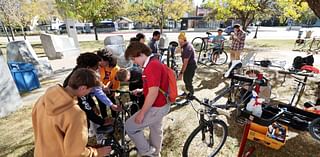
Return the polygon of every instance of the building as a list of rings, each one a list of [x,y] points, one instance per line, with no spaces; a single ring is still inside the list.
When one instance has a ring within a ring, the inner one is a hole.
[[[134,24],[133,21],[125,17],[121,17],[114,22],[117,23],[119,31],[120,30],[130,30],[134,28]]]

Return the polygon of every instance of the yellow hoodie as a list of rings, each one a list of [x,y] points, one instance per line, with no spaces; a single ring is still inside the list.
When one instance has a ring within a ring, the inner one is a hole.
[[[97,150],[90,147],[86,147],[88,138],[87,122],[85,113],[81,109],[70,95],[59,84],[48,89],[43,96],[38,99],[33,108],[32,115],[32,121],[34,132],[35,144],[34,157],[79,157],[81,156],[86,157],[93,157],[97,156]]]

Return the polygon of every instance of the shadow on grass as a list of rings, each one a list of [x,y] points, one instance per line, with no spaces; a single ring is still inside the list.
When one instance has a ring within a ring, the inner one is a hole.
[[[15,156],[14,154],[16,153],[13,153],[19,149],[23,149],[25,153],[20,155],[22,157],[32,157],[33,155],[34,146],[34,142],[27,142],[31,140],[29,139],[34,137],[29,137],[31,138],[27,138],[21,141],[19,141],[19,144],[15,144],[14,146],[11,146],[4,151],[7,153],[1,154],[0,155],[1,156],[8,156],[12,155]]]
[[[185,137],[187,135],[181,135],[181,131],[179,131],[182,127],[182,123],[175,123],[175,125],[173,126],[168,127],[164,132],[163,139],[163,147],[164,145],[162,152],[161,150],[162,154],[161,155],[165,157],[173,156],[171,155],[173,154],[178,154],[182,153],[180,151],[183,146],[184,142],[184,141],[181,140],[181,137]]]

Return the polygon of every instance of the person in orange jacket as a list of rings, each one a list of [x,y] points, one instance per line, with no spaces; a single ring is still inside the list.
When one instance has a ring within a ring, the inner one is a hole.
[[[120,68],[117,64],[117,58],[113,56],[111,52],[107,49],[104,49],[97,51],[97,55],[102,59],[100,63],[99,69],[100,77],[101,82],[104,84],[104,92],[105,90],[107,96],[114,104],[116,103],[115,98],[115,94],[109,92],[110,89],[115,90],[120,89],[120,81],[116,80],[116,74],[119,70]],[[106,107],[103,103],[98,100],[101,115],[104,119],[107,116]],[[117,113],[112,110],[111,113],[112,113],[112,117],[115,117]]]

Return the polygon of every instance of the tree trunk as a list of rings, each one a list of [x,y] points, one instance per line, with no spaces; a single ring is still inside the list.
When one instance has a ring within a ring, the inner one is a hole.
[[[309,6],[320,19],[320,1],[318,0],[306,0]]]
[[[163,32],[163,28],[164,18],[163,5],[162,3],[161,5],[161,11],[160,24],[160,31],[161,35]]]
[[[96,20],[92,20],[94,30],[95,36],[95,40],[98,40],[98,37],[96,25]]]
[[[93,19],[92,22],[94,34],[96,40],[100,40],[98,38],[97,28],[97,25],[96,20]]]
[[[11,26],[9,24],[10,34],[11,32],[12,41],[15,41],[15,38],[13,30]]]
[[[21,29],[24,37],[24,40],[26,40],[26,33],[25,35],[24,27],[20,24]]]
[[[8,33],[7,28],[3,22],[1,21],[0,21],[2,24],[2,26],[6,34],[6,35],[8,42],[10,42],[10,38]]]

